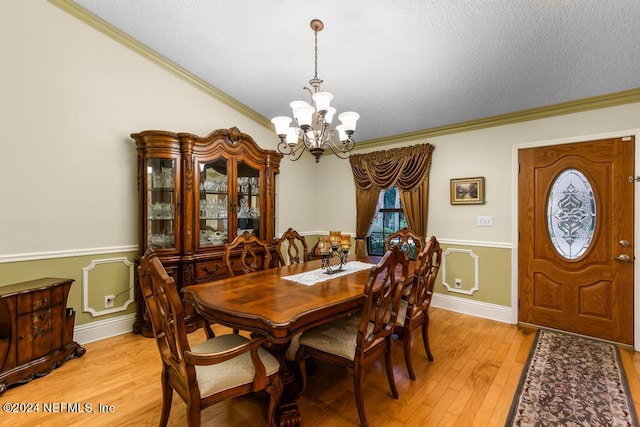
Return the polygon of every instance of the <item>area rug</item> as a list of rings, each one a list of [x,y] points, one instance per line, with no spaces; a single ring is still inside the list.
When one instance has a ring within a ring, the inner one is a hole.
[[[611,344],[586,338],[540,329],[537,333],[508,416],[506,426],[637,426],[638,422],[617,347]]]

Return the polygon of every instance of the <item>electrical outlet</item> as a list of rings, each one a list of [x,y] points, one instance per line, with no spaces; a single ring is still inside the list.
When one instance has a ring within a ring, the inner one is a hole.
[[[455,278],[454,282],[455,286],[455,288],[459,288],[458,289],[462,287],[462,280],[458,278]]]
[[[477,226],[484,227],[492,227],[492,216],[477,216]]]
[[[115,295],[106,295],[104,298],[104,307],[107,308],[112,308],[114,307]]]

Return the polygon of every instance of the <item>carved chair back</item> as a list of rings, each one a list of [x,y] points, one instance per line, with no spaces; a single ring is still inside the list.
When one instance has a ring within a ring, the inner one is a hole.
[[[415,380],[416,376],[412,366],[411,343],[414,329],[421,327],[423,343],[428,360],[433,361],[433,356],[430,348],[428,335],[429,317],[428,311],[432,300],[435,282],[441,264],[442,252],[440,245],[436,237],[432,236],[418,256],[413,282],[400,305],[400,311],[394,332],[397,337],[403,341],[403,347],[405,362],[411,380]]]
[[[297,264],[308,260],[309,254],[307,244],[305,238],[296,231],[291,228],[288,228],[277,241],[276,253],[279,265],[281,266],[289,264]]]
[[[418,256],[414,280],[408,300],[408,307],[412,312],[425,311],[429,308],[432,299],[435,282],[441,264],[442,252],[440,245],[436,237],[432,236]]]
[[[408,272],[409,260],[398,247],[393,246],[371,270],[364,288],[365,305],[363,309],[356,342],[357,352],[366,352],[368,348],[383,339],[390,339],[397,318],[401,294]]]
[[[241,268],[244,273],[249,273],[270,268],[271,262],[271,257],[268,246],[265,242],[252,234],[248,231],[244,231],[241,235],[239,235],[230,243],[225,245],[225,251],[224,260],[230,276],[235,276],[235,272],[232,264],[234,259],[233,252],[240,247],[240,259]]]
[[[190,380],[195,380],[195,369],[188,369],[183,358],[183,351],[190,349],[187,337],[184,319],[185,315],[182,302],[178,294],[174,279],[167,274],[162,264],[153,251],[149,250],[141,257],[138,271],[139,277],[139,284],[144,298],[158,348],[165,368],[181,375],[176,376],[176,381],[182,382],[181,386],[187,390]]]
[[[403,228],[388,236],[385,245],[385,250],[389,250],[393,246],[397,246],[406,254],[404,255],[413,260],[417,258],[418,254],[421,252],[424,245],[424,239],[407,228]]]

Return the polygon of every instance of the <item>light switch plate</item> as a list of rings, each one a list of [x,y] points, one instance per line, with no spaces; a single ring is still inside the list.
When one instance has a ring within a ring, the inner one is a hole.
[[[493,225],[493,220],[492,216],[477,216],[477,226],[484,227],[492,227]]]

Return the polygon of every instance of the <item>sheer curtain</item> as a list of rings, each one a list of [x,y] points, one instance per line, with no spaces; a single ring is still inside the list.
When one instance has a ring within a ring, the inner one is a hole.
[[[356,232],[356,255],[364,255],[366,251],[364,242],[370,225],[376,213],[376,206],[381,190],[387,189],[395,185],[399,190],[403,209],[409,228],[415,233],[423,237],[426,235],[428,206],[428,189],[429,175],[434,147],[430,143],[413,146],[396,148],[388,150],[362,154],[353,154],[349,157],[353,173],[356,189],[356,209],[357,213]]]

